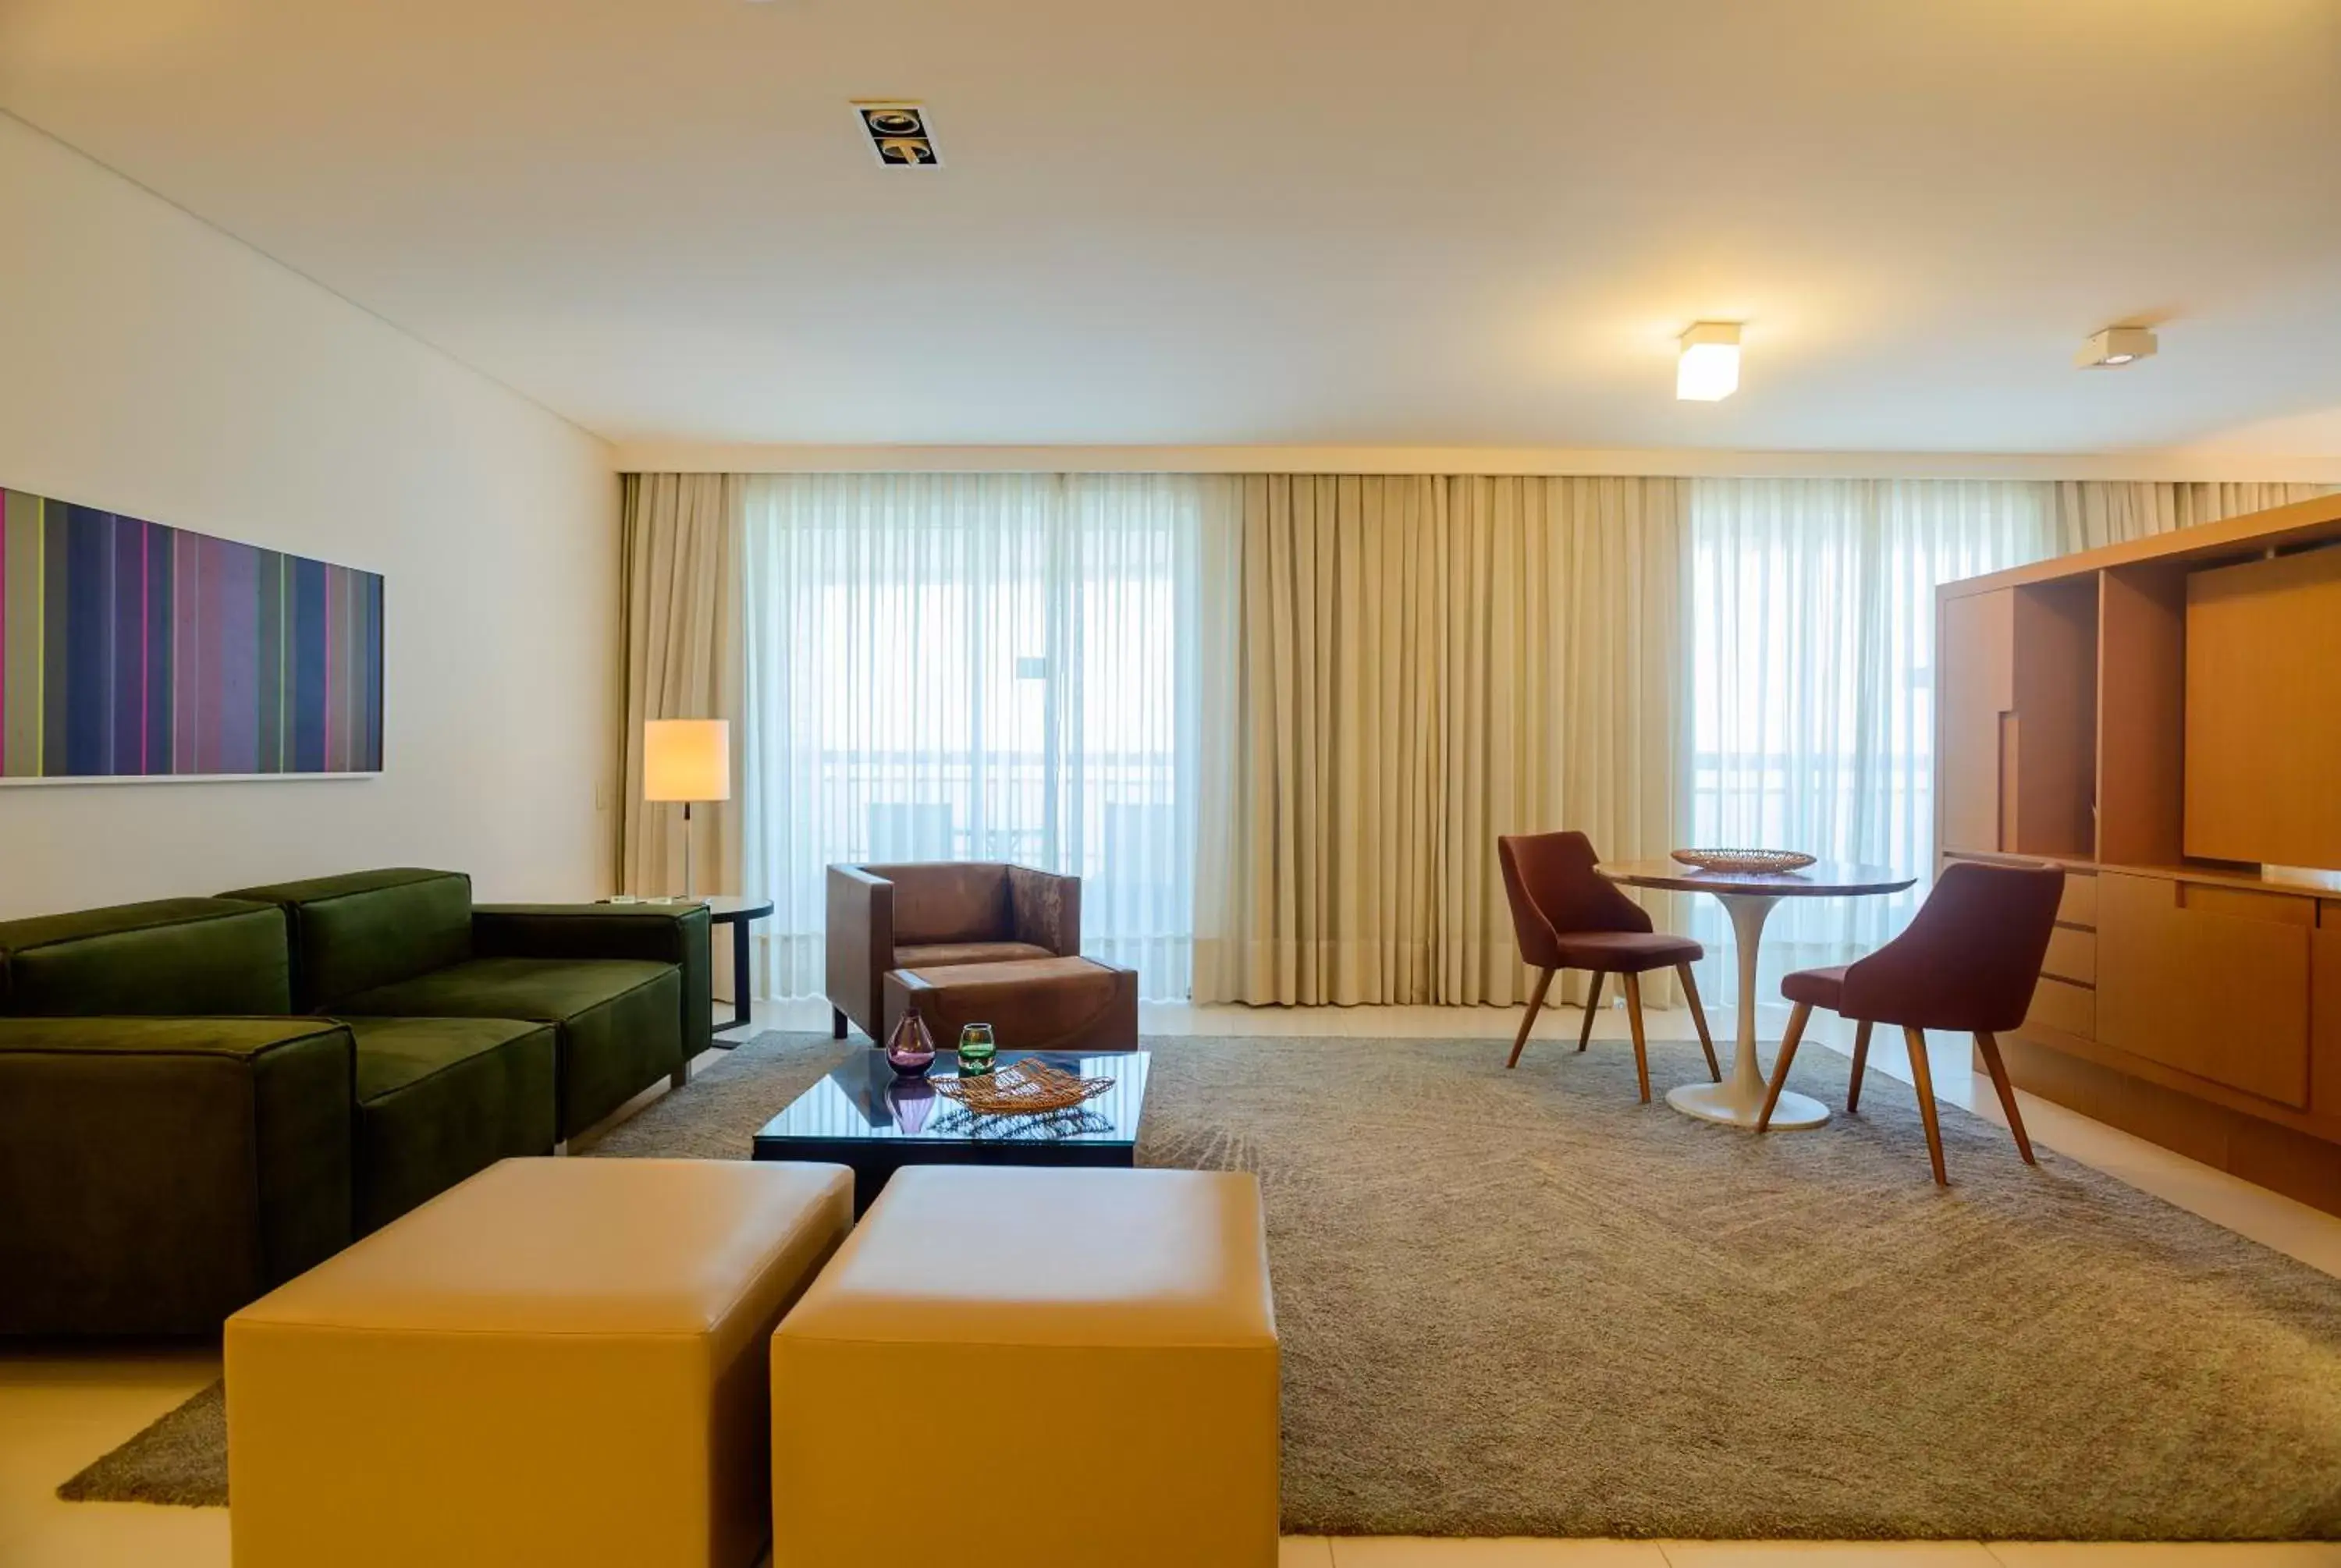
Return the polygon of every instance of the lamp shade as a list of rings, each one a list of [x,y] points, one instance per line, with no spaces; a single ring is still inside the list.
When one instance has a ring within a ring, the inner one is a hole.
[[[643,761],[643,799],[647,801],[709,801],[730,799],[728,721],[717,719],[668,719],[645,722]]]

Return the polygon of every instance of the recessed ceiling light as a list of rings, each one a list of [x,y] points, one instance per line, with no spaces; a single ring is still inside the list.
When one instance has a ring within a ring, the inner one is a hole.
[[[1739,375],[1739,325],[1733,323],[1697,323],[1681,335],[1678,370],[1677,397],[1684,401],[1719,401],[1737,391]]]
[[[924,105],[915,101],[855,100],[852,105],[882,165],[902,167],[932,167],[940,165],[940,156],[932,140],[931,124]]]
[[[2117,326],[2103,330],[2087,339],[2076,357],[2077,368],[2108,368],[2127,365],[2156,353],[2157,346],[2156,333],[2144,327]]]

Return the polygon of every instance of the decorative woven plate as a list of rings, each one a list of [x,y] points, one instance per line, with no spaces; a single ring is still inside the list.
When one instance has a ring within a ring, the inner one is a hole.
[[[1672,850],[1670,858],[1679,862],[1700,869],[1720,872],[1788,872],[1814,865],[1816,857],[1799,852],[1766,849],[1686,849]]]
[[[1037,1060],[1027,1059],[983,1076],[935,1080],[938,1093],[974,1111],[989,1115],[1014,1115],[1060,1111],[1083,1103],[1114,1087],[1113,1078],[1081,1078]]]

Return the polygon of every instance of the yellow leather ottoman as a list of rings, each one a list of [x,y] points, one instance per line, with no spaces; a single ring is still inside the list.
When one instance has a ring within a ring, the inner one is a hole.
[[[914,1166],[898,1172],[834,1259],[782,1324],[772,1341],[774,1568],[1033,1568],[1112,1563],[1118,1568],[1274,1568],[1279,1533],[1279,1359],[1258,1185],[1250,1175],[1189,1171]]]
[[[722,1160],[507,1159],[437,1197],[230,1317],[224,1329],[234,1561],[238,1568],[417,1568],[417,1564],[626,1564],[628,1568],[748,1568],[769,1533],[767,1346],[772,1327],[852,1226],[852,1176],[842,1166]]]

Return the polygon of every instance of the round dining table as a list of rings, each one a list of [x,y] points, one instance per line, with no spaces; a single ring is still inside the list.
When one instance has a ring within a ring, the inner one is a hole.
[[[1917,879],[1885,868],[1826,860],[1792,871],[1728,872],[1703,870],[1668,858],[1599,863],[1597,872],[1612,882],[1645,888],[1713,894],[1723,905],[1732,922],[1738,959],[1738,1032],[1732,1067],[1722,1083],[1697,1082],[1669,1090],[1666,1101],[1678,1111],[1709,1121],[1754,1128],[1761,1110],[1766,1087],[1757,1058],[1756,998],[1759,944],[1766,919],[1780,898],[1882,895],[1908,889]],[[1809,1097],[1784,1090],[1768,1123],[1772,1131],[1817,1127],[1829,1119],[1827,1106]]]

